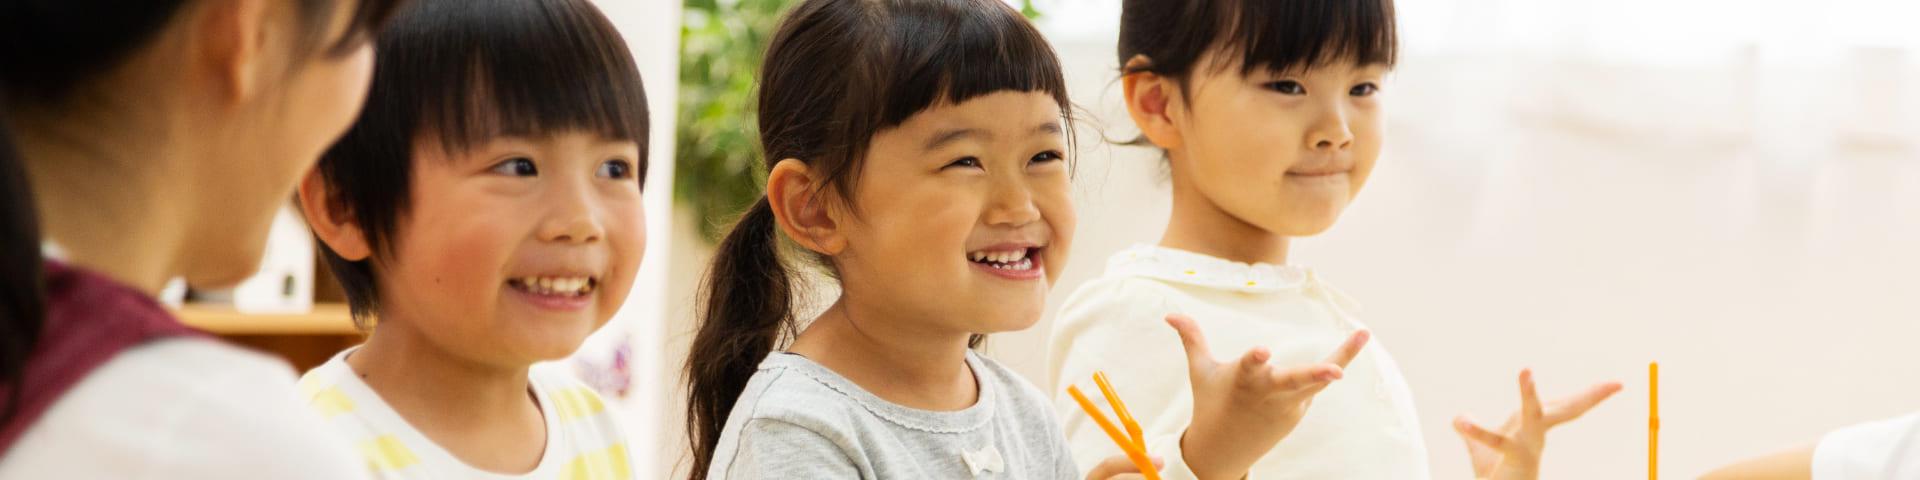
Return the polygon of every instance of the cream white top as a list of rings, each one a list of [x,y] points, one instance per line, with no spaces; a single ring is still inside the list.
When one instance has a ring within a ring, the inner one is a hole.
[[[1103,276],[1081,286],[1067,301],[1054,325],[1049,358],[1049,382],[1076,460],[1086,466],[1121,451],[1064,390],[1076,384],[1105,411],[1111,411],[1089,378],[1103,370],[1144,431],[1150,453],[1165,456],[1164,479],[1193,478],[1178,443],[1194,411],[1185,353],[1177,333],[1163,321],[1166,314],[1181,313],[1196,319],[1216,356],[1228,361],[1255,346],[1269,347],[1274,365],[1305,365],[1320,362],[1362,325],[1353,315],[1358,306],[1320,281],[1312,270],[1295,266],[1239,263],[1182,250],[1141,245],[1113,255]],[[1299,425],[1251,468],[1250,479],[1428,479],[1428,460],[1408,385],[1377,335],[1345,370],[1345,377],[1319,393]]]

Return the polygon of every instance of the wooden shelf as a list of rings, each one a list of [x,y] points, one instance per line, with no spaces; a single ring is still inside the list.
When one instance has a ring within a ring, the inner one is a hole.
[[[174,312],[185,324],[220,335],[274,335],[278,336],[301,335],[359,335],[353,324],[347,305],[340,303],[320,303],[315,305],[310,312],[297,314],[266,314],[238,312],[229,305],[209,305],[189,303]]]

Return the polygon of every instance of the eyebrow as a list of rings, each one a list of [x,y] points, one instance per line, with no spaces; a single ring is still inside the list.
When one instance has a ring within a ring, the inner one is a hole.
[[[970,128],[956,128],[937,131],[926,145],[923,150],[932,151],[955,142],[971,137],[984,137],[991,138],[992,134],[984,129]],[[1062,127],[1058,121],[1048,121],[1030,130],[1035,134],[1059,134],[1063,132]]]

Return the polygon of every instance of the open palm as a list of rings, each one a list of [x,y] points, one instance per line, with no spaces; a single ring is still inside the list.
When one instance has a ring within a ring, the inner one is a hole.
[[[1547,430],[1579,417],[1622,388],[1619,382],[1605,382],[1593,385],[1583,392],[1542,405],[1537,395],[1531,370],[1522,370],[1519,376],[1522,404],[1521,410],[1515,413],[1496,431],[1488,431],[1463,414],[1454,421],[1454,428],[1466,442],[1473,466],[1475,478],[1495,480],[1536,480]]]

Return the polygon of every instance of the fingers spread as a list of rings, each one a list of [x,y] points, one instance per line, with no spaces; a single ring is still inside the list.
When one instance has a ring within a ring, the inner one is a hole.
[[[1176,330],[1182,342],[1183,347],[1188,357],[1189,364],[1193,366],[1204,365],[1213,362],[1213,358],[1208,347],[1204,336],[1197,324],[1192,318],[1179,314],[1169,314],[1165,319],[1168,324]]]
[[[1578,418],[1601,402],[1620,391],[1623,387],[1619,382],[1603,382],[1592,386],[1580,393],[1555,402],[1553,407],[1547,409],[1544,420],[1550,425],[1557,425]]]
[[[1468,417],[1463,416],[1455,419],[1453,425],[1460,436],[1470,442],[1482,445],[1494,450],[1505,452],[1515,443],[1508,437],[1485,429],[1474,423]]]
[[[1368,343],[1371,335],[1369,331],[1362,329],[1355,332],[1338,348],[1326,358],[1325,362],[1345,368],[1355,359],[1364,346]]]
[[[1519,376],[1519,382],[1522,400],[1521,416],[1524,423],[1537,423],[1542,417],[1542,408],[1537,393],[1531,369],[1523,369]]]

